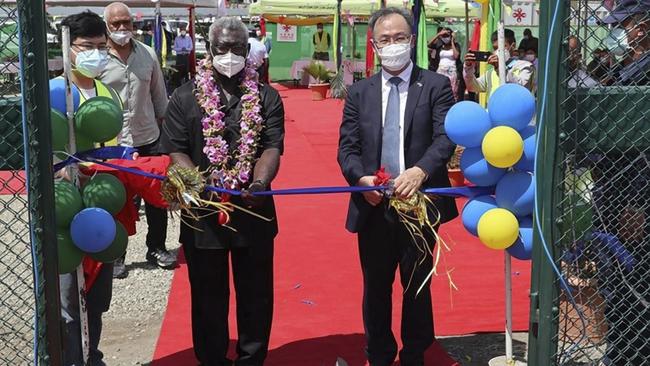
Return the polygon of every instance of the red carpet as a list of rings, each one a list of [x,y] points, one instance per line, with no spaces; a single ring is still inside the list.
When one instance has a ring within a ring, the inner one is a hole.
[[[344,230],[344,222],[347,206],[347,195],[277,197],[280,234],[276,240],[275,263],[275,301],[274,322],[267,366],[334,366],[337,357],[342,357],[352,366],[364,365],[365,360],[363,350],[364,342],[361,315],[361,274],[355,237]],[[504,327],[503,254],[486,248],[464,230],[457,220],[442,227],[442,235],[452,248],[440,266],[442,274],[433,278],[433,289],[436,335],[454,335],[481,332],[502,332]],[[277,85],[283,97],[286,111],[286,147],[279,176],[273,188],[345,185],[335,159],[342,103],[334,100],[311,102],[309,90],[291,90]],[[161,366],[195,365],[190,328],[190,293],[186,265],[182,265],[174,275],[169,301],[152,365]],[[515,260],[513,264],[514,326],[515,330],[527,330],[530,263]],[[427,354],[427,365],[457,365],[436,343]],[[398,339],[401,289],[395,285],[394,327]],[[449,271],[460,291],[450,291],[445,269]],[[231,311],[231,335],[236,339],[235,312]]]

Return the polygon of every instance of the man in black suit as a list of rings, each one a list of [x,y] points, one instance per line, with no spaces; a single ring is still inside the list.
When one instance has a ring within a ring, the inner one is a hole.
[[[375,173],[382,165],[394,178],[394,195],[406,199],[423,187],[449,187],[446,165],[456,147],[445,134],[444,125],[445,115],[454,102],[449,79],[445,77],[413,65],[410,58],[415,39],[411,33],[413,22],[411,14],[405,10],[397,8],[384,8],[374,13],[369,22],[373,35],[372,43],[382,63],[381,72],[352,86],[347,97],[340,132],[338,158],[343,174],[351,186],[375,186]],[[401,330],[403,345],[400,355],[401,366],[424,365],[424,353],[434,340],[433,320],[429,281],[416,297],[416,291],[433,268],[432,258],[418,251],[406,229],[380,192],[352,193],[346,226],[349,231],[357,233],[364,281],[363,314],[367,345],[366,352],[371,366],[391,366],[397,354],[397,345],[391,329],[392,286],[398,264],[404,293]],[[438,224],[451,220],[458,215],[453,199],[439,197],[434,200],[436,208],[429,213],[431,221]],[[427,244],[431,249],[436,242],[431,234],[427,239]]]

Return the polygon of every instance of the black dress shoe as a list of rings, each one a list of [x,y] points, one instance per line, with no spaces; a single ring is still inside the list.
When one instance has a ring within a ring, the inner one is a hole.
[[[157,249],[153,251],[148,251],[146,255],[146,260],[150,263],[155,265],[163,269],[174,269],[177,265],[176,257],[172,254],[166,250],[162,249]]]

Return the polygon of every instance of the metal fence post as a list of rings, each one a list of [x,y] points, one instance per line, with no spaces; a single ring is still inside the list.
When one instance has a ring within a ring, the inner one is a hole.
[[[539,221],[541,225],[541,232],[544,237],[554,261],[557,257],[553,239],[554,218],[553,196],[555,188],[554,184],[556,171],[554,164],[556,156],[556,146],[558,135],[558,89],[560,77],[560,62],[562,39],[562,28],[566,5],[564,1],[550,1],[541,3],[539,36],[540,56],[538,100],[545,96],[546,100],[545,107],[538,103],[537,116],[541,116],[544,107],[544,119],[543,130],[538,130],[538,143],[541,147],[537,156],[536,183],[539,206]],[[545,366],[552,365],[557,346],[557,308],[555,304],[558,292],[555,274],[543,248],[541,238],[535,229],[531,291],[531,301],[528,364],[532,366]],[[558,6],[555,24],[551,23]],[[551,48],[547,47],[550,38]]]
[[[57,245],[54,211],[54,199],[49,95],[48,80],[48,62],[45,21],[46,17],[44,0],[26,0],[17,2],[21,33],[22,91],[24,103],[23,115],[26,146],[28,181],[28,197],[32,248],[40,248],[40,254],[35,256],[34,271],[43,275],[35,285],[37,316],[37,339],[39,364],[56,366],[61,365],[62,338],[58,274]]]

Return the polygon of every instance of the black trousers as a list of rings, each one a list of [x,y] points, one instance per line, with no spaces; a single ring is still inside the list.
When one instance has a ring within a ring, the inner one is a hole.
[[[168,213],[166,209],[156,207],[145,202],[145,214],[148,227],[148,231],[146,237],[146,244],[149,251],[160,249],[165,250],[166,248],[165,244],[166,240],[168,220]],[[159,139],[154,142],[143,146],[136,147],[140,156],[156,156],[160,155],[159,148]]]
[[[429,289],[430,279],[416,297],[417,290],[431,271],[433,262],[431,255],[425,255],[417,249],[404,226],[397,221],[395,213],[386,209],[386,203],[382,204],[374,209],[365,228],[359,232],[358,239],[364,286],[363,303],[363,318],[367,344],[366,353],[371,366],[383,366],[392,365],[397,354],[397,344],[392,331],[392,288],[396,270],[399,266],[401,284],[404,289],[401,322],[401,331],[403,347],[399,355],[402,366],[424,365],[424,351],[434,342],[434,329],[431,297]],[[427,240],[431,249],[435,245],[433,234]]]
[[[234,365],[243,366],[262,366],[267,354],[273,313],[273,240],[269,239],[247,247],[228,249],[199,249],[190,244],[183,244],[188,267],[191,287],[192,317],[192,332],[195,355],[202,366],[215,366],[230,365],[226,357],[229,341],[228,323],[229,301],[229,256],[231,261],[236,297],[236,311],[238,338],[236,349],[238,357]]]

